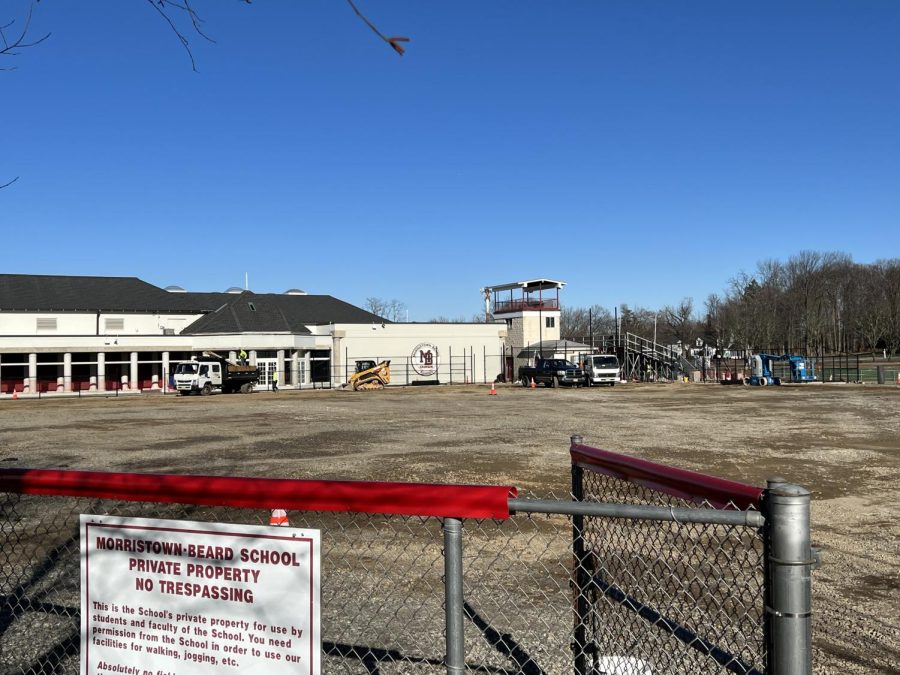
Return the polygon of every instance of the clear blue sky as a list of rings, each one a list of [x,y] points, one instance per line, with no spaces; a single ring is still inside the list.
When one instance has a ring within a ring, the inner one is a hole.
[[[563,303],[658,307],[692,295],[697,303],[763,258],[785,258],[803,249],[849,252],[858,263],[900,256],[900,6],[896,0],[578,2],[359,0],[359,6],[386,34],[411,36],[406,56],[400,58],[361,23],[343,0],[194,0],[215,46],[190,33],[198,74],[174,36],[144,0],[45,0],[36,6],[33,35],[52,30],[50,40],[1,64],[18,69],[0,73],[0,112],[3,122],[0,182],[20,178],[0,193],[0,232],[6,273],[127,275],[202,292],[243,285],[245,271],[255,292],[282,292],[292,286],[362,304],[369,295],[406,302],[412,321],[441,315],[470,317],[481,310],[480,286],[541,276],[566,281]],[[23,15],[27,2],[3,2],[0,23]]]

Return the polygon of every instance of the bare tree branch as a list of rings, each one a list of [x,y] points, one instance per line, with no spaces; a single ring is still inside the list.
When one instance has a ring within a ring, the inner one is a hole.
[[[39,44],[51,36],[49,32],[36,40],[29,41],[28,34],[31,24],[34,2],[29,7],[22,29],[15,37],[11,38],[7,36],[7,32],[15,23],[15,19],[0,27],[0,56],[18,56],[22,50]],[[15,66],[9,67],[0,67],[0,70],[14,70]]]
[[[397,36],[391,37],[386,36],[378,30],[376,26],[365,16],[361,13],[352,0],[347,0],[348,3],[359,18],[377,35],[386,42],[401,56],[405,53],[405,48],[398,43],[403,42],[409,42],[410,38]]]
[[[2,185],[0,185],[0,189],[6,188],[16,182],[19,178],[18,175],[17,177],[6,183]]]
[[[198,26],[201,21],[194,11],[187,2],[183,5],[165,0],[146,0],[169,26],[172,31],[179,40],[187,53],[191,62],[192,70],[197,73],[196,63],[190,45],[188,38],[181,32],[172,16],[168,12],[169,7],[184,11],[189,17],[197,33],[208,40],[213,41],[203,33]]]

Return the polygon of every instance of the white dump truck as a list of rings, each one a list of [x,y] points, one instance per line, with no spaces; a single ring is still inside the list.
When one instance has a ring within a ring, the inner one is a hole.
[[[226,393],[251,393],[259,380],[259,369],[255,366],[235,364],[214,353],[210,353],[177,365],[173,376],[175,388],[180,395],[199,394],[208,395],[215,391]]]

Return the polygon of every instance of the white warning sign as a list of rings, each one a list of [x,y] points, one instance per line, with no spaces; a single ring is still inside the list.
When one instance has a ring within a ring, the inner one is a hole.
[[[320,535],[319,530],[81,515],[81,675],[219,675],[233,671],[237,673],[318,675],[321,671],[320,594]]]

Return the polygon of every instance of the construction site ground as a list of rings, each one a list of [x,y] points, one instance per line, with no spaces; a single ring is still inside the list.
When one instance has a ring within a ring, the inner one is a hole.
[[[422,387],[363,392],[332,390],[181,397],[170,395],[0,401],[0,467],[60,468],[302,478],[509,484],[532,496],[567,495],[570,487],[569,436],[579,432],[587,445],[759,485],[775,474],[811,489],[813,540],[823,551],[823,565],[813,576],[815,667],[816,673],[897,673],[900,662],[900,530],[896,516],[900,493],[900,386],[816,385],[757,388],[733,386],[658,383],[584,389],[529,389],[502,385],[492,397],[487,386]]]

